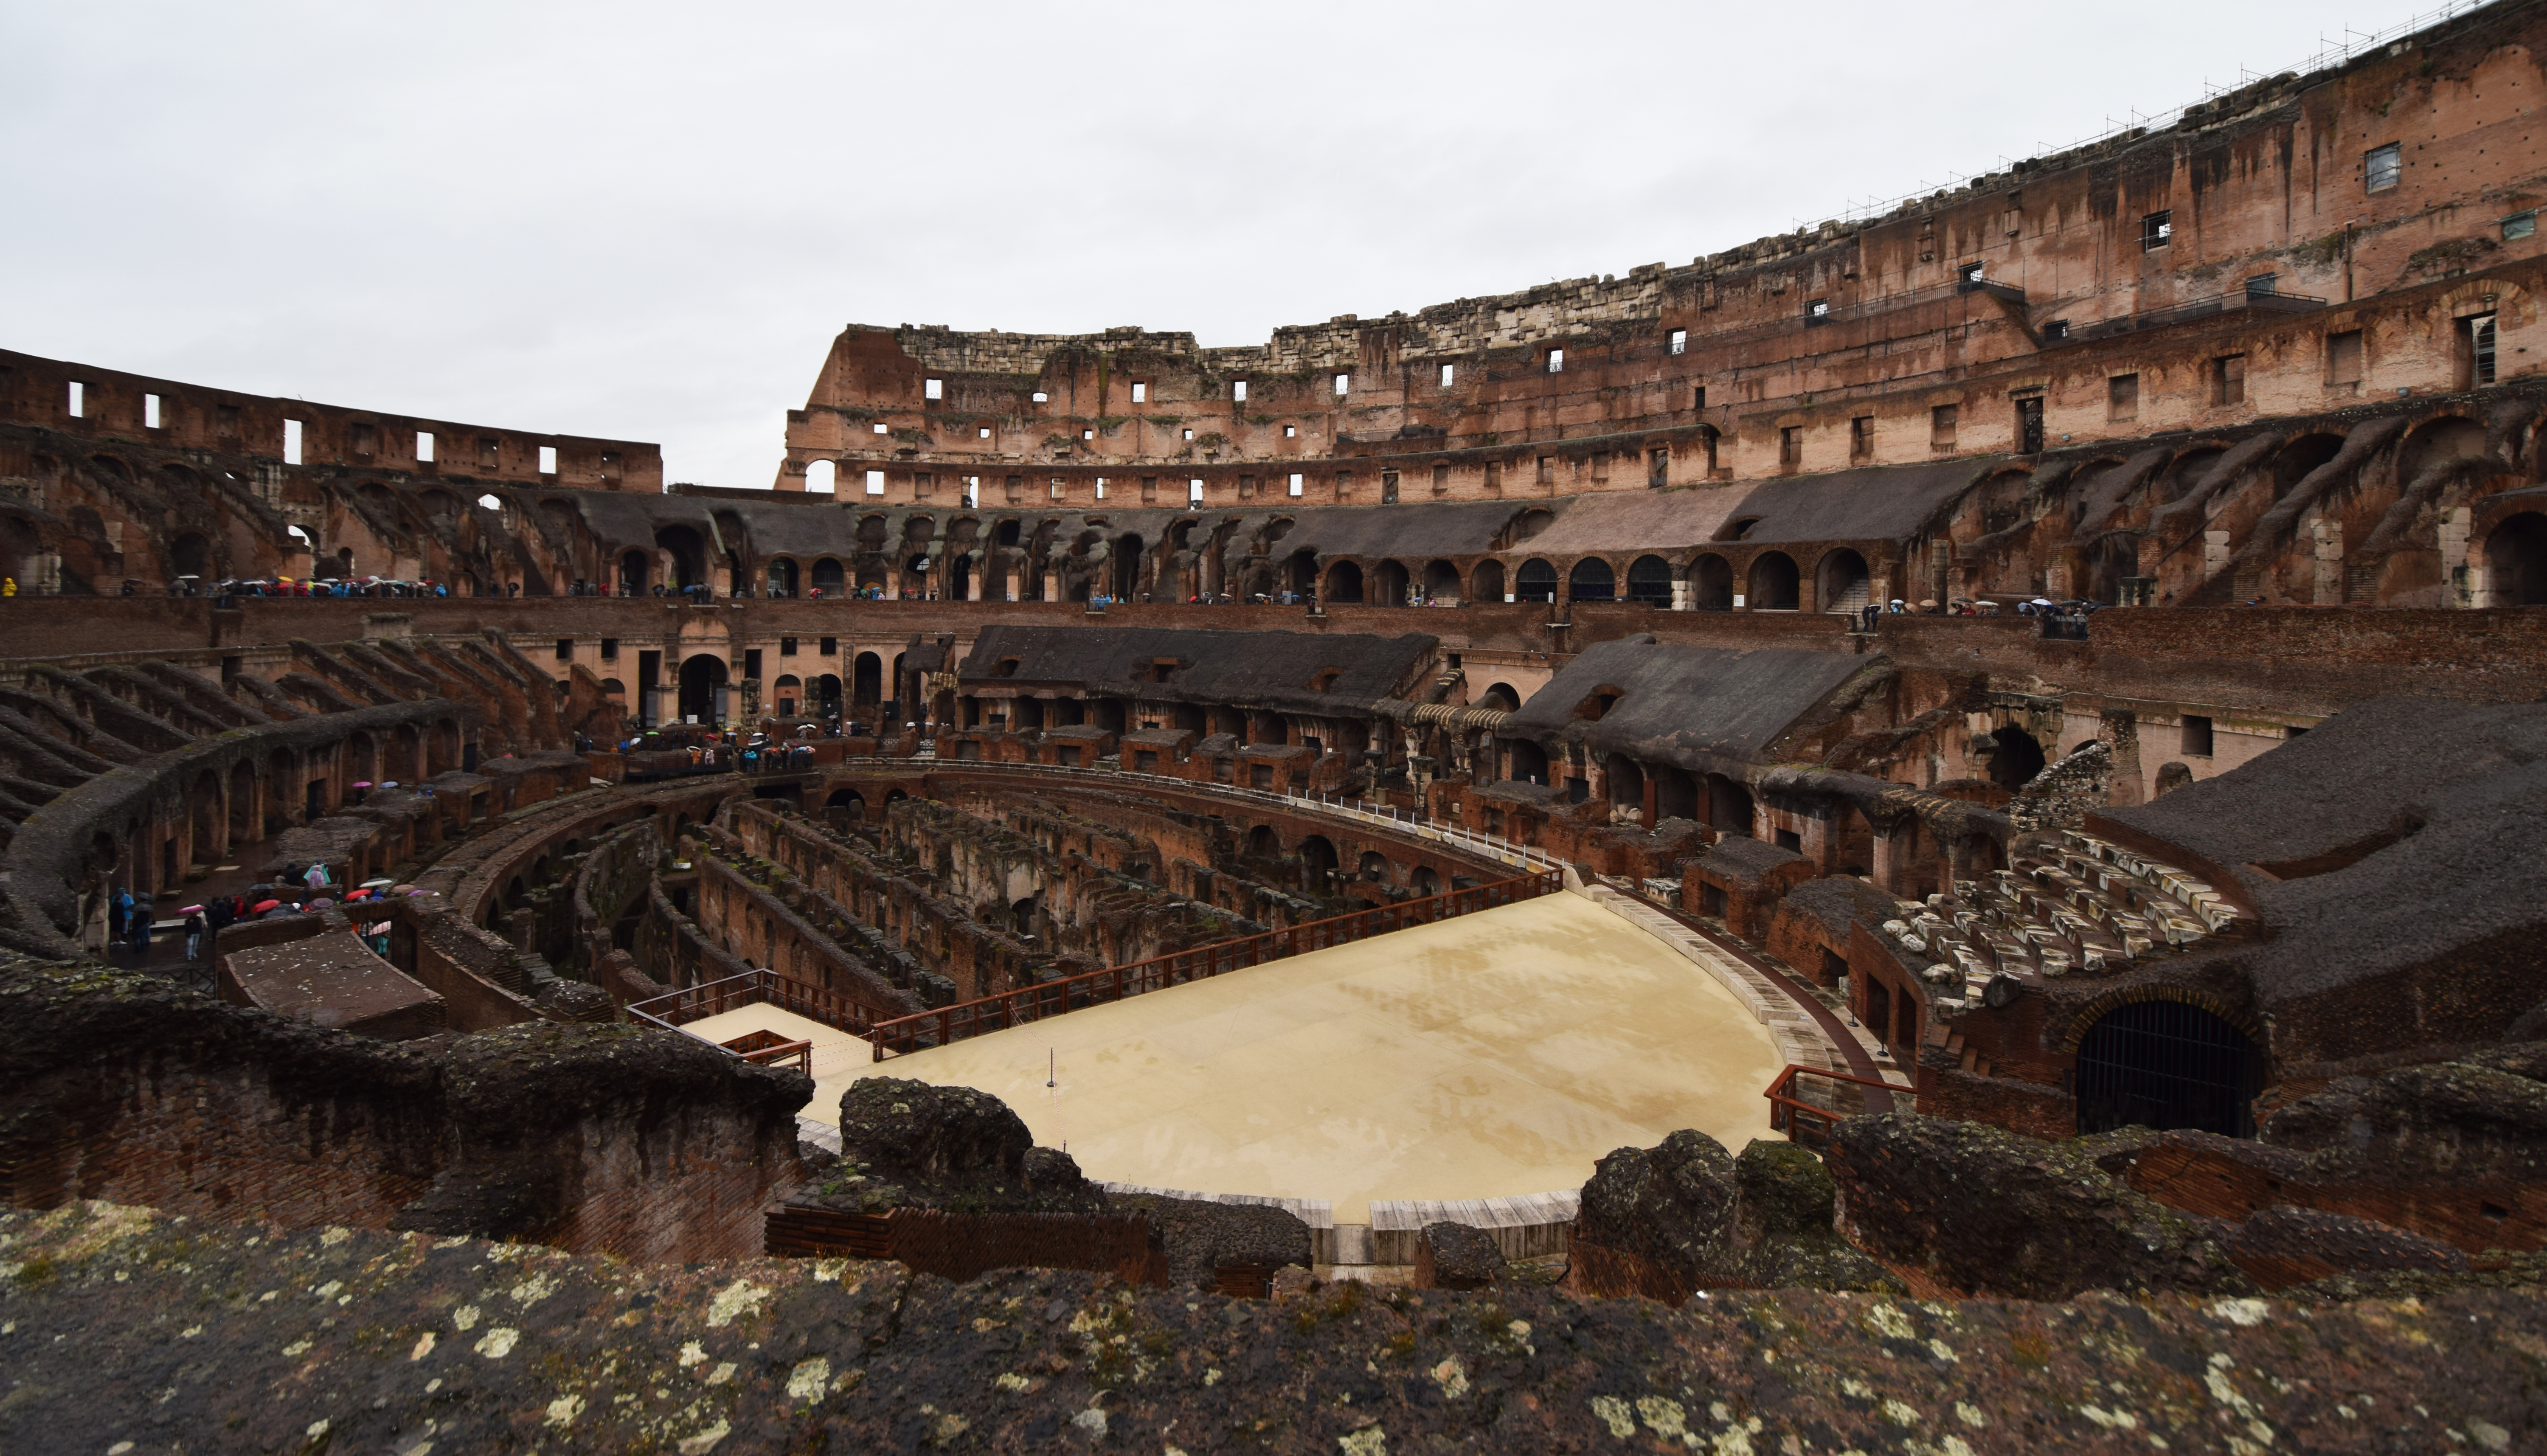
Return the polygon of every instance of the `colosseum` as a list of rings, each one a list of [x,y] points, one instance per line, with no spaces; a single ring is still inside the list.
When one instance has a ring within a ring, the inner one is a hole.
[[[768,482],[668,482],[658,446],[322,404],[0,351],[0,1451],[1144,1450],[2526,1451],[2547,1439],[2547,276],[2546,4],[2503,0],[1886,212],[1673,262],[1218,345],[1141,326],[1063,336],[849,324],[820,358]]]

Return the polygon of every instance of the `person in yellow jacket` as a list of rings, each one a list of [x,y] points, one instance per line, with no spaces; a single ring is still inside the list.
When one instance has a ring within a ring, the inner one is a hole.
[[[18,595],[18,585],[13,576],[0,577],[0,598],[10,598]]]

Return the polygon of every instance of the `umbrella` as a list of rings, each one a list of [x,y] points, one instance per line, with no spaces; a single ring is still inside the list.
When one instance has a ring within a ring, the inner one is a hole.
[[[1923,599],[1919,604],[1921,611],[1933,611],[1940,605],[1935,599]]]
[[[269,899],[258,901],[251,906],[250,913],[254,914],[266,912],[277,908],[281,901]]]
[[[356,781],[350,786],[354,788],[365,789],[373,788],[373,784],[369,781]]]
[[[392,894],[406,894],[419,893],[412,884],[401,884],[393,887]]]
[[[301,907],[306,910],[315,910],[330,906],[335,902],[331,899],[323,897],[308,900]]]
[[[379,889],[391,887],[394,883],[392,879],[387,877],[382,877],[362,882],[362,889]]]
[[[183,907],[177,913],[183,915],[202,913],[206,907],[202,903]]]

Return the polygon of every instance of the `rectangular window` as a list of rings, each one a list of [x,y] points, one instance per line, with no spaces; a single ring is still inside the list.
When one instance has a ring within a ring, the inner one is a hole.
[[[241,430],[238,406],[230,404],[218,404],[215,411],[217,434],[223,439],[235,439]]]
[[[1433,468],[1432,480],[1434,493],[1438,496],[1449,493],[1450,467],[1447,464],[1436,464]]]
[[[793,656],[798,654],[798,640],[793,637],[782,637],[779,642],[778,651],[780,656]]]
[[[1669,452],[1667,448],[1656,447],[1648,451],[1648,486],[1654,488],[1661,488],[1668,484]]]
[[[1688,334],[1686,329],[1674,329],[1669,332],[1668,339],[1669,353],[1673,355],[1686,354]]]
[[[2277,292],[2277,276],[2272,274],[2259,274],[2246,279],[2244,285],[2244,294],[2249,299],[2273,297]]]
[[[1501,462],[1489,461],[1484,465],[1484,487],[1488,496],[1499,496],[1501,492]]]
[[[556,640],[555,648],[556,661],[571,662],[574,659],[574,640],[570,638]]]
[[[2496,382],[2496,315],[2489,313],[2467,318],[2462,325],[2462,337],[2467,365],[2465,372],[2465,386],[2472,387],[2490,385]]]
[[[144,428],[149,429],[161,429],[161,395],[154,393],[144,393],[143,398]]]
[[[1096,477],[1094,484],[1094,490],[1095,498],[1101,501],[1106,498],[1106,477]]]
[[[871,469],[864,471],[864,481],[865,495],[878,496],[885,493],[885,471]]]
[[[979,500],[980,476],[967,474],[964,478],[964,488],[963,492],[964,502],[968,507],[978,506]]]
[[[287,418],[284,423],[283,457],[287,465],[302,465],[303,445],[303,421]]]
[[[1817,299],[1806,301],[1804,315],[1807,326],[1817,326],[1828,322],[1830,315],[1830,307],[1828,299]]]
[[[1541,456],[1537,458],[1537,467],[1536,481],[1540,484],[1550,484],[1553,480],[1553,457]]]
[[[876,435],[885,435],[889,433],[889,425],[884,422],[875,422],[872,427],[872,433]]]
[[[2066,339],[2069,334],[2069,321],[2065,319],[2054,319],[2046,322],[2042,330],[2042,337],[2047,342]]]
[[[820,638],[819,651],[826,657],[835,655],[838,651],[838,639],[832,637]]]
[[[85,386],[83,382],[70,381],[67,387],[67,413],[70,418],[85,418]]]
[[[1393,470],[1384,470],[1381,474],[1381,503],[1388,504],[1397,503],[1399,496],[1400,472]],[[1193,503],[1200,504],[1198,493]]]
[[[1978,288],[1985,282],[1984,275],[1985,264],[1981,262],[1973,262],[1960,265],[1957,270],[1957,281],[1960,290],[1968,292]]]
[[[977,428],[977,438],[985,440],[992,438],[992,429],[987,426],[982,426]]]
[[[2017,416],[2017,449],[2020,454],[2040,454],[2044,448],[2044,398],[2040,393],[2018,397],[2015,401]]]
[[[2180,752],[2187,756],[2211,756],[2214,751],[2214,724],[2212,718],[2187,714],[2182,719]]]
[[[1146,403],[1148,399],[1148,383],[1143,381],[1135,381],[1130,383],[1131,402],[1137,404]]]
[[[1701,410],[1707,409],[1707,387],[1703,385],[1697,385],[1694,392],[1694,408]]]
[[[2534,235],[2536,212],[2532,211],[2513,214],[2501,219],[2502,238],[2506,241],[2526,239]]]
[[[747,648],[744,654],[743,675],[747,678],[757,679],[762,675],[761,650],[756,648]]]
[[[2245,357],[2240,354],[2218,357],[2211,361],[2210,376],[2211,403],[2217,407],[2242,403],[2245,396]]]
[[[1295,425],[1284,425],[1282,433],[1284,438],[1288,439],[1296,437],[1297,429]]]
[[[1244,403],[1247,398],[1247,380],[1232,380],[1229,386],[1229,397]]]
[[[1447,389],[1453,387],[1455,373],[1454,365],[1444,364],[1439,367],[1439,387]]]
[[[1780,429],[1780,464],[1783,469],[1795,469],[1800,465],[1801,458],[1802,426],[1787,426]]]
[[[928,400],[942,400],[944,396],[944,383],[942,379],[931,378],[924,381],[923,397]]]
[[[2364,157],[2365,191],[2372,194],[2396,188],[2403,178],[2402,143],[2389,143],[2369,150]]]
[[[2125,422],[2137,420],[2139,397],[2139,384],[2137,373],[2111,376],[2108,383],[2109,421]]]
[[[1145,503],[1155,503],[1157,498],[1158,476],[1143,476],[1141,482],[1141,500]]]
[[[2146,214],[2143,219],[2141,236],[2144,251],[2152,251],[2168,246],[2172,235],[2171,210]]]
[[[1020,504],[1022,500],[1022,475],[1010,475],[1005,477],[1004,486],[1007,504]]]
[[[1287,487],[1287,493],[1294,498],[1303,495],[1304,485],[1304,475],[1299,472],[1292,472],[1288,474]]]
[[[420,463],[432,463],[434,459],[435,438],[432,432],[420,431],[416,433],[415,450],[415,458]]]
[[[1852,418],[1850,428],[1850,458],[1853,463],[1863,463],[1872,460],[1874,452],[1874,416],[1861,416]]]
[[[1047,391],[1037,390],[1031,393],[1031,401],[1035,403],[1047,403],[1049,398]]]
[[[616,661],[618,656],[618,639],[605,638],[600,641],[599,649],[599,655],[602,661]]]
[[[1350,390],[1351,377],[1349,373],[1339,373],[1333,376],[1333,389],[1336,396],[1341,397],[1346,396]]]
[[[1950,451],[1956,447],[1958,406],[1953,404],[1943,404],[1932,407],[1932,449]]]
[[[1189,505],[1198,506],[1203,503],[1204,481],[1200,478],[1189,478],[1187,499]]]
[[[1066,495],[1066,487],[1063,477],[1050,477],[1048,481],[1049,497],[1054,500],[1063,500]]]
[[[542,446],[539,450],[538,461],[540,474],[558,474],[558,452],[555,447]]]
[[[2327,380],[2329,385],[2356,385],[2364,379],[2364,337],[2362,331],[2357,329],[2330,334],[2327,338]]]
[[[1561,373],[1564,367],[1564,350],[1553,348],[1547,351],[1545,363],[1545,372],[1551,375]]]
[[[1193,438],[1193,431],[1187,430],[1186,433],[1186,438],[1189,440]]]

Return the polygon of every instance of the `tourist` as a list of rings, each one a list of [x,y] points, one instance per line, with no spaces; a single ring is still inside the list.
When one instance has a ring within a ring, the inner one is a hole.
[[[137,962],[146,958],[151,936],[152,897],[145,894],[138,900],[130,916],[129,945]]]
[[[18,595],[18,586],[13,576],[0,576],[0,598],[10,598]]]
[[[200,908],[187,914],[184,925],[186,959],[191,963],[199,959],[202,940],[206,927],[205,917]]]
[[[129,889],[120,889],[110,897],[107,906],[109,946],[120,944],[126,935],[128,921],[133,901]]]

